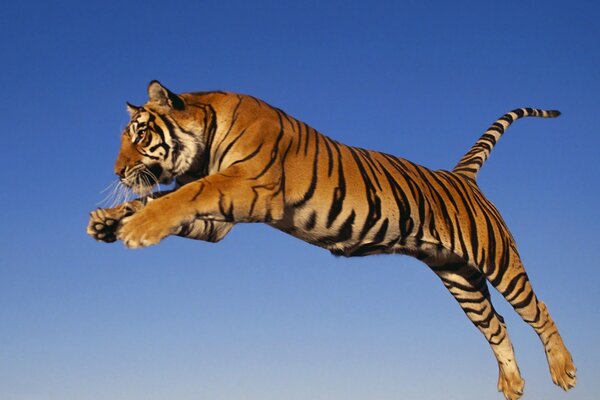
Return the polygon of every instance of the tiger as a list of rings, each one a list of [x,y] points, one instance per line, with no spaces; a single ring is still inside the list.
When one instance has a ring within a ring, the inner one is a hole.
[[[527,324],[531,326],[542,341],[553,382],[566,391],[576,385],[576,367],[545,304],[537,298],[520,258],[515,242],[498,210],[482,193],[477,184],[477,174],[505,130],[516,120],[526,117],[552,118],[560,115],[560,111],[522,108],[508,112],[491,125],[451,171],[430,169],[393,155],[345,145],[320,133],[305,123],[253,96],[219,91],[175,94],[156,80],[148,84],[148,101],[142,107],[127,103],[130,121],[122,133],[120,148],[114,168],[119,181],[140,197],[112,208],[98,209],[90,213],[87,233],[101,242],[122,241],[128,249],[154,245],[170,235],[217,243],[238,223],[262,222],[302,240],[325,249],[337,256],[351,257],[378,254],[401,254],[414,257],[429,266],[453,296],[469,319],[487,340],[497,360],[499,371],[497,388],[509,400],[521,398],[524,385],[504,320],[492,305],[488,283],[498,290]],[[153,192],[158,184],[173,184],[173,190]]]

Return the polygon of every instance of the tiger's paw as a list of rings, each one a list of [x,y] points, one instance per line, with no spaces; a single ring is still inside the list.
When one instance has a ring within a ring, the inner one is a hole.
[[[504,396],[507,400],[515,400],[520,398],[523,394],[524,386],[525,382],[521,377],[517,369],[516,371],[507,371],[502,369],[501,366],[498,382],[498,391],[502,392]]]
[[[561,339],[559,344],[548,349],[547,356],[551,375],[553,382],[566,391],[576,386],[576,369],[572,360],[571,354],[568,352]]]
[[[108,243],[117,241],[116,232],[120,221],[123,217],[123,212],[116,208],[111,209],[98,209],[91,212],[89,221],[86,232],[96,240]]]
[[[138,248],[145,247],[157,244],[166,237],[177,232],[177,228],[180,224],[175,221],[175,218],[168,213],[163,213],[152,207],[149,206],[144,209],[129,217],[123,219],[117,231],[116,238],[122,241],[127,248]]]

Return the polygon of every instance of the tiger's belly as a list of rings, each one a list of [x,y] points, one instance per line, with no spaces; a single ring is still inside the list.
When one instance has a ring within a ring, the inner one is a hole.
[[[395,213],[386,211],[398,209],[393,207],[382,207],[379,213],[374,214],[368,210],[356,210],[349,207],[340,211],[336,216],[332,215],[331,210],[321,211],[318,207],[305,207],[299,208],[289,207],[285,210],[283,219],[269,224],[273,227],[306,242],[326,249],[335,255],[349,257],[375,254],[396,253],[418,256],[420,252],[430,253],[439,247],[435,239],[423,234],[418,238],[412,233],[416,222],[411,218],[401,218]]]

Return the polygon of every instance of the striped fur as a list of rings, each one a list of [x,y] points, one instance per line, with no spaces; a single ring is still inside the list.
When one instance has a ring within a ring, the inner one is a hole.
[[[544,110],[528,108],[520,108],[512,111],[506,114],[493,123],[488,129],[467,153],[463,157],[452,171],[474,180],[481,167],[489,157],[492,149],[508,127],[515,121],[520,118],[533,116],[537,117],[552,118],[560,116],[560,112],[556,110]]]
[[[541,338],[554,382],[565,389],[575,386],[575,366],[545,305],[537,299],[522,264],[513,239],[498,211],[482,194],[475,181],[477,172],[504,131],[514,120],[527,116],[554,117],[559,112],[530,109],[513,110],[495,122],[452,171],[435,171],[391,155],[344,145],[321,134],[306,124],[253,97],[221,92],[174,94],[154,80],[149,87],[149,102],[142,107],[129,106],[131,121],[124,133],[115,171],[123,182],[143,196],[148,194],[156,182],[178,182],[174,191],[151,196],[153,201],[138,200],[110,209],[92,212],[88,233],[102,241],[122,240],[127,247],[140,247],[155,244],[170,234],[210,241],[221,240],[237,222],[263,222],[340,256],[360,256],[385,253],[400,253],[416,257],[426,263],[441,279],[468,317],[487,339],[497,359],[500,372],[498,386],[508,400],[520,397],[524,385],[504,322],[491,303],[488,284],[496,288]]]

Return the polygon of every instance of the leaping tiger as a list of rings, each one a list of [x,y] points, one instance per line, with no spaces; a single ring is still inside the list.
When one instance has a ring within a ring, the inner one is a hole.
[[[576,367],[544,303],[537,298],[522,264],[513,238],[496,208],[483,196],[476,183],[476,175],[497,141],[512,122],[523,117],[557,117],[559,112],[525,108],[517,109],[504,115],[491,126],[451,171],[434,171],[392,155],[344,145],[321,134],[306,124],[252,96],[221,92],[174,94],[155,80],[148,87],[149,101],[142,107],[127,104],[131,120],[123,132],[115,169],[120,181],[142,197],[114,208],[92,211],[87,232],[97,240],[107,242],[120,240],[129,248],[155,245],[170,234],[213,242],[221,240],[237,222],[263,222],[305,241],[324,248],[336,255],[358,256],[382,253],[400,253],[416,257],[428,265],[441,279],[468,317],[489,342],[499,365],[498,388],[508,400],[522,396],[524,384],[504,322],[491,303],[488,282],[498,290],[539,336],[543,343],[553,382],[566,390],[576,385]],[[170,192],[152,193],[154,185],[174,181],[177,186]]]

